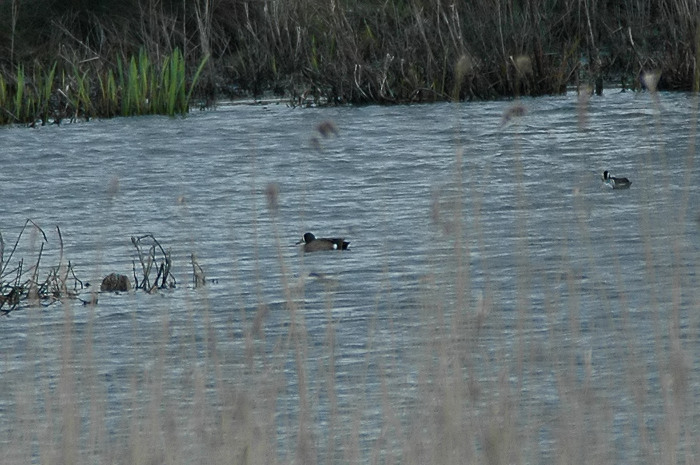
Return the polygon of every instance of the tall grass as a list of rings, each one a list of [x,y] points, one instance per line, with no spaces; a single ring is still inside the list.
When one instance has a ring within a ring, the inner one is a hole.
[[[15,82],[16,65],[51,67],[57,53],[42,44],[61,44],[60,58],[71,64],[94,62],[89,78],[94,83],[120,60],[130,85],[126,114],[140,114],[153,104],[142,101],[150,79],[146,61],[162,66],[165,57],[180,53],[190,67],[214,56],[197,88],[198,94],[210,100],[213,94],[229,96],[242,89],[257,96],[272,91],[300,104],[324,102],[337,103],[400,102],[490,98],[561,93],[570,85],[586,85],[601,91],[604,81],[622,82],[624,87],[641,88],[640,75],[647,71],[661,71],[660,89],[692,89],[695,74],[694,49],[698,4],[679,0],[606,2],[600,0],[555,2],[540,0],[525,3],[512,0],[458,2],[410,0],[392,0],[378,4],[372,2],[304,0],[278,3],[200,0],[192,4],[178,1],[118,2],[112,0],[69,6],[41,0],[29,7],[21,0],[0,4],[0,30],[13,31],[10,38],[0,35],[0,50],[7,48],[14,60],[0,64],[0,72],[7,82]],[[461,74],[454,71],[462,57],[468,65]],[[517,65],[520,58],[531,64],[525,71]]]
[[[67,67],[59,67],[57,61],[47,68],[35,68],[31,78],[27,78],[23,65],[18,66],[11,85],[0,77],[0,123],[35,124],[59,123],[65,119],[162,114],[171,116],[188,113],[193,92],[209,57],[204,57],[192,75],[188,75],[184,58],[180,49],[175,49],[172,54],[164,56],[162,63],[154,63],[142,48],[138,54],[125,61],[118,59],[115,67],[102,70],[91,68],[85,69],[77,63]],[[56,76],[58,68],[62,68],[59,80]]]
[[[37,113],[39,118],[42,122],[44,124],[48,123],[50,119],[50,103],[54,87],[56,68],[56,64],[54,64],[47,73],[44,73],[42,77],[34,76],[34,82],[38,83],[38,89],[37,89],[39,105],[39,109]]]
[[[97,83],[100,94],[100,101],[102,104],[97,113],[106,117],[116,116],[118,114],[119,104],[119,87],[113,70],[109,69],[106,73],[98,74],[97,79]]]

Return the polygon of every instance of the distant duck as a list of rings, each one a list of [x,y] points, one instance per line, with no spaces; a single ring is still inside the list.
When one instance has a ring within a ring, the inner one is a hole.
[[[603,172],[603,179],[604,183],[614,189],[626,189],[630,187],[632,183],[625,177],[616,177],[610,176],[607,170]]]
[[[349,243],[342,238],[316,238],[313,233],[307,232],[300,241],[295,245],[304,244],[303,248],[304,252],[312,252],[328,250],[347,250]]]

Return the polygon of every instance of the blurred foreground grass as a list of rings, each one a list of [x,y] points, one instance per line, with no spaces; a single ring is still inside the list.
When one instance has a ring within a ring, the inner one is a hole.
[[[136,309],[132,309],[133,338],[123,342],[135,357],[115,360],[121,379],[111,381],[92,350],[106,324],[95,318],[98,307],[76,305],[75,300],[64,300],[61,328],[44,328],[40,311],[26,311],[27,352],[18,356],[24,363],[14,365],[14,354],[4,354],[2,415],[13,419],[11,428],[1,433],[0,463],[44,463],[249,463],[254,464],[297,463],[507,464],[516,463],[694,463],[698,454],[698,372],[694,355],[698,347],[698,317],[691,314],[698,306],[694,282],[696,257],[679,257],[684,228],[669,226],[669,218],[685,218],[690,207],[686,197],[667,218],[654,217],[651,207],[642,212],[641,236],[647,257],[648,309],[652,332],[644,335],[625,299],[624,265],[605,246],[605,263],[615,277],[606,292],[599,291],[600,306],[606,313],[601,331],[609,331],[592,343],[583,333],[588,323],[582,313],[581,274],[601,283],[600,249],[583,220],[569,231],[570,242],[562,244],[560,270],[540,308],[545,324],[534,324],[532,290],[536,276],[527,242],[527,211],[520,209],[518,218],[517,298],[513,317],[506,321],[496,284],[499,271],[486,265],[486,286],[475,286],[469,272],[470,243],[462,227],[465,206],[459,201],[435,207],[454,225],[443,238],[452,244],[452,260],[436,256],[415,297],[421,325],[411,356],[416,372],[398,373],[387,358],[367,349],[364,372],[351,379],[339,379],[335,334],[339,329],[333,315],[336,288],[325,288],[327,320],[323,359],[313,359],[304,316],[308,280],[297,284],[280,252],[280,284],[285,290],[286,331],[270,351],[263,348],[261,329],[269,309],[262,305],[254,316],[241,315],[224,339],[213,325],[206,288],[186,297],[191,328],[175,325],[166,299],[153,305],[162,320],[162,332],[154,340],[142,341]],[[117,421],[106,421],[110,404],[117,393],[130,400]],[[367,398],[370,367],[379,366],[381,399]],[[574,246],[583,249],[588,264],[583,270],[568,260]],[[57,376],[47,376],[46,353],[58,353]],[[46,330],[62,333],[59,347],[47,346]],[[484,234],[479,217],[470,218],[471,232],[478,238]],[[664,275],[654,264],[667,255],[675,258]],[[397,296],[389,287],[375,298],[389,305]],[[466,190],[466,174],[455,168],[456,188]],[[241,372],[226,372],[230,358],[240,358]],[[378,411],[382,421],[367,428],[367,415]],[[455,167],[461,167],[462,147],[455,150]],[[690,146],[686,162],[692,166],[696,150]],[[585,205],[574,202],[579,216],[586,216]],[[339,395],[349,389],[352,408]],[[124,304],[136,305],[139,297],[124,297]],[[376,332],[367,336],[370,342],[383,335]],[[616,372],[603,366],[623,367]],[[280,414],[289,408],[295,415]]]

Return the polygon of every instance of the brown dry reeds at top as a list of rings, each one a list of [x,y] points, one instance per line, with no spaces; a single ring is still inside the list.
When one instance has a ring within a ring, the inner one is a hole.
[[[100,73],[144,49],[154,64],[177,48],[182,50],[190,67],[211,55],[196,91],[207,105],[216,97],[276,93],[299,105],[319,103],[380,103],[489,98],[560,93],[569,85],[581,84],[600,91],[603,81],[621,82],[623,87],[642,88],[641,74],[651,71],[660,73],[659,89],[692,89],[698,85],[694,66],[698,39],[698,3],[666,0],[652,2],[587,0],[550,1],[480,0],[467,2],[411,0],[379,2],[339,0],[258,1],[228,0],[115,0],[54,2],[47,0],[9,0],[0,3],[0,73],[8,83],[21,63],[29,76],[34,66],[46,69],[57,61],[57,77],[64,71]]]

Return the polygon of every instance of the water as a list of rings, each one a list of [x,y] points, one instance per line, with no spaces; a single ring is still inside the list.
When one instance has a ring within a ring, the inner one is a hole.
[[[441,409],[458,408],[453,428],[471,438],[456,451],[487,455],[493,428],[516,431],[517,461],[540,462],[565,454],[591,460],[654,463],[671,450],[692,456],[692,438],[697,436],[699,384],[697,294],[699,180],[693,135],[695,103],[687,94],[661,94],[658,106],[648,94],[608,92],[591,100],[583,114],[574,95],[523,100],[527,114],[512,124],[500,124],[512,102],[292,110],[284,105],[228,106],[179,118],[151,117],[102,121],[36,129],[2,128],[0,186],[6,259],[28,217],[46,232],[41,275],[58,264],[59,226],[65,255],[81,280],[97,285],[110,271],[131,275],[136,254],[129,238],[150,232],[174,257],[177,288],[157,293],[101,294],[95,308],[70,300],[22,308],[1,321],[0,442],[20,444],[6,459],[34,459],[64,435],[66,417],[75,416],[79,455],[119,454],[117,444],[134,443],[133,427],[163,416],[186,443],[181,460],[196,460],[217,447],[191,432],[221,429],[221,423],[194,425],[204,413],[224,417],[250,411],[271,439],[277,460],[299,459],[300,421],[311,426],[313,456],[325,463],[329,456],[364,461],[379,454],[422,456],[410,448],[415,424],[439,425]],[[301,255],[293,245],[307,231],[350,240],[350,252]],[[22,236],[17,254],[34,264],[41,239],[28,228]],[[604,169],[633,180],[629,191],[607,190],[599,179]],[[190,257],[194,252],[209,281],[204,289],[193,288]],[[316,129],[323,121],[334,121],[338,134],[325,139]],[[272,207],[266,194],[271,184],[279,190]],[[587,445],[561,431],[586,434]],[[682,378],[670,368],[679,356]],[[231,401],[230,391],[248,400]]]

